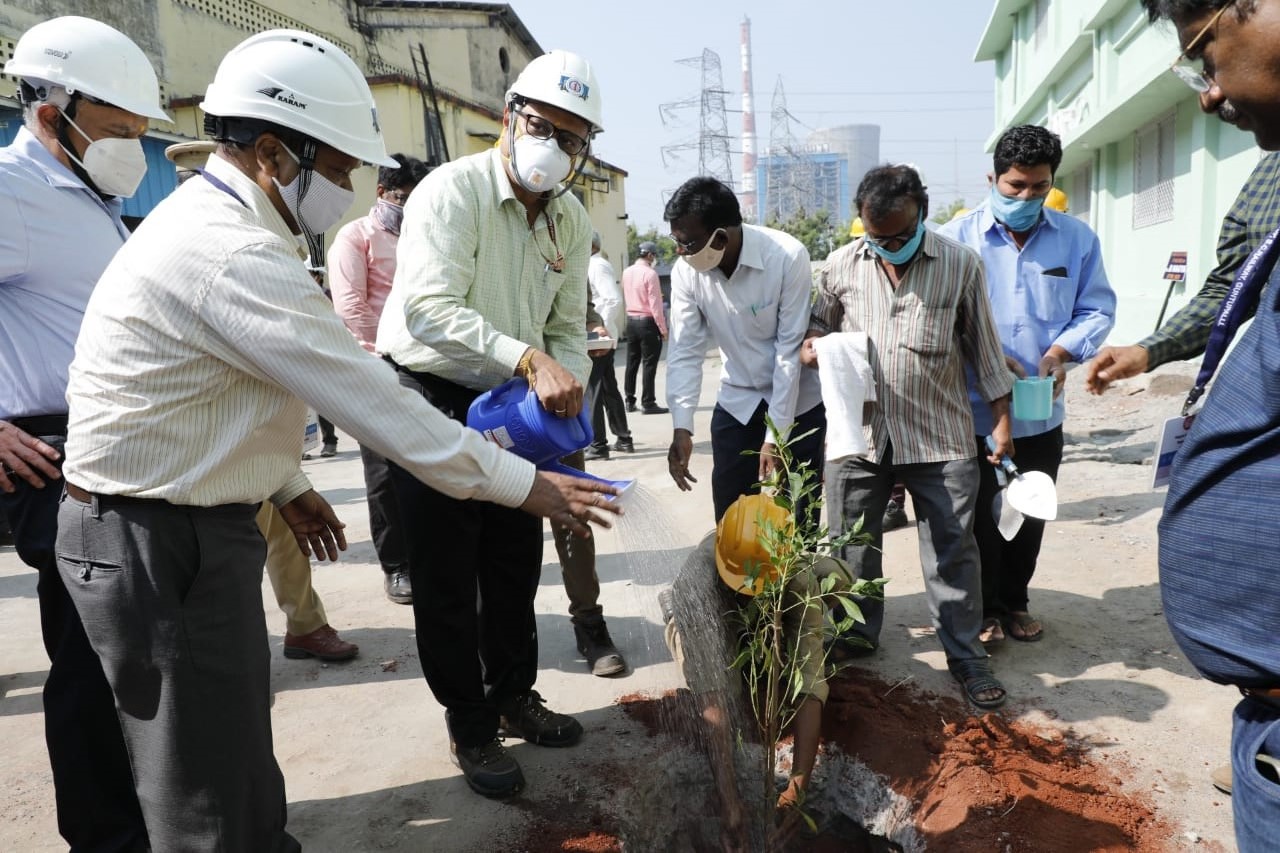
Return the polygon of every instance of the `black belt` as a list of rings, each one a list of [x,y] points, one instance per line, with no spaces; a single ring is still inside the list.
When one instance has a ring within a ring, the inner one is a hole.
[[[1240,691],[1244,696],[1256,699],[1275,708],[1280,709],[1280,688],[1255,688],[1239,687]]]
[[[92,504],[96,502],[101,505],[122,504],[153,504],[168,503],[162,500],[119,495],[108,495],[92,493],[70,482],[65,482],[65,489],[68,496],[81,503]]]
[[[41,415],[9,419],[9,423],[29,434],[34,436],[49,435],[55,435],[66,436],[68,429],[68,414],[56,414],[54,415]]]

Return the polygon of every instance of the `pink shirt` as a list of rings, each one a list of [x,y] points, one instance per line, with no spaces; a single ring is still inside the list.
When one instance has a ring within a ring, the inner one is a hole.
[[[622,285],[628,316],[635,317],[653,316],[663,337],[668,333],[659,276],[655,270],[645,261],[638,260],[623,272]]]
[[[327,273],[335,309],[345,325],[365,350],[374,352],[379,320],[394,278],[398,237],[380,227],[371,215],[350,222],[337,233],[327,255]]]

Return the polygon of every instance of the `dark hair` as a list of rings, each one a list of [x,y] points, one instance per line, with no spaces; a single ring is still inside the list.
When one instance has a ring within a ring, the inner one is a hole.
[[[398,167],[383,166],[379,168],[377,182],[381,186],[389,190],[393,190],[416,185],[422,181],[430,171],[430,167],[419,159],[400,153],[389,155],[399,163]]]
[[[1146,11],[1150,22],[1154,23],[1162,19],[1183,19],[1208,12],[1214,12],[1228,5],[1236,5],[1237,16],[1242,19],[1254,10],[1255,0],[1141,0],[1141,4]]]
[[[1048,163],[1051,174],[1055,176],[1062,159],[1062,148],[1059,136],[1046,128],[1030,124],[1011,127],[1002,134],[995,146],[993,157],[994,172],[997,178],[1014,166],[1033,167]]]
[[[917,171],[910,166],[886,164],[872,169],[865,174],[858,186],[855,196],[855,206],[860,216],[866,208],[866,218],[880,219],[894,211],[906,200],[914,200],[919,207],[921,216],[926,217],[928,213],[928,195]]]
[[[677,189],[668,201],[664,209],[664,221],[671,222],[689,216],[696,216],[705,228],[712,230],[719,228],[740,226],[743,221],[738,200],[732,189],[717,179],[705,175],[689,179]]]

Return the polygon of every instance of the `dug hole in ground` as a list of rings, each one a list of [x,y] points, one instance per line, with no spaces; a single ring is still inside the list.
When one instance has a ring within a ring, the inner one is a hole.
[[[1199,678],[1175,645],[1164,622],[1157,583],[1156,526],[1165,494],[1149,489],[1156,424],[1177,413],[1195,371],[1180,363],[1116,385],[1101,399],[1085,394],[1079,369],[1067,378],[1068,418],[1058,520],[1049,524],[1031,596],[1031,610],[1046,626],[1041,643],[1006,642],[993,649],[993,667],[1012,697],[1001,712],[977,717],[963,705],[930,625],[919,568],[915,524],[885,535],[886,617],[881,650],[834,683],[824,718],[824,745],[810,803],[829,833],[824,840],[799,839],[794,850],[876,849],[874,839],[855,841],[849,825],[857,820],[909,851],[1233,851],[1230,799],[1210,787],[1209,772],[1227,761],[1234,692]],[[313,576],[332,625],[362,651],[347,665],[283,659],[284,620],[264,579],[263,596],[271,643],[275,750],[287,781],[290,831],[312,851],[574,851],[708,849],[717,836],[715,797],[697,731],[687,728],[687,693],[663,643],[656,597],[711,525],[709,416],[720,364],[707,359],[692,469],[699,480],[691,493],[681,493],[665,473],[670,417],[630,415],[637,451],[590,465],[592,472],[614,479],[640,478],[642,492],[620,529],[599,533],[597,563],[607,624],[633,668],[622,679],[593,678],[577,654],[554,549],[548,535],[537,605],[541,665],[537,687],[552,708],[577,715],[587,730],[581,745],[559,751],[508,740],[529,781],[524,794],[505,803],[473,795],[449,760],[442,714],[421,677],[410,608],[387,602],[369,536],[359,455],[353,440],[342,435],[337,458],[304,462],[304,468],[346,522],[350,548],[337,564],[317,565]],[[40,640],[35,574],[7,547],[0,550],[0,812],[0,850],[65,851],[57,833],[39,693],[49,667]],[[743,766],[743,790],[758,788],[753,767]]]

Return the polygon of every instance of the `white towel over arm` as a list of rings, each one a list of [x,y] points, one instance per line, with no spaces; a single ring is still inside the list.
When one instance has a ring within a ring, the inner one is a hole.
[[[862,415],[864,403],[875,399],[875,387],[867,357],[867,337],[865,332],[840,332],[820,337],[813,343],[817,354],[822,397],[826,412],[826,461],[837,462],[850,457],[866,455],[868,448],[863,431]]]

